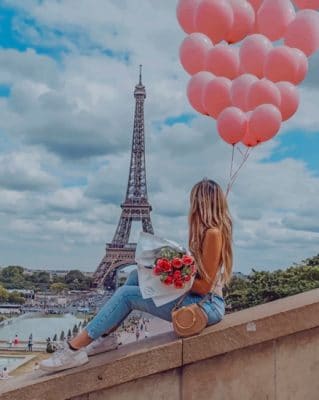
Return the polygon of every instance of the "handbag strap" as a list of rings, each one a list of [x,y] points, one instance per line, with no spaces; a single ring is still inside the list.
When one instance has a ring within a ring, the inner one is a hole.
[[[214,288],[203,297],[199,302],[195,303],[192,304],[196,304],[201,305],[205,302],[209,295],[211,295],[214,291],[216,287],[219,276],[220,272],[221,274],[221,270],[220,268],[216,275],[214,283]],[[180,299],[174,307],[173,310],[175,310],[179,308],[183,301],[190,292],[191,294],[191,290],[190,290],[186,292],[185,293]]]
[[[186,292],[185,293],[180,299],[174,307],[173,310],[175,310],[179,308],[183,301],[190,292],[191,294],[191,290],[190,290]],[[212,292],[208,292],[199,302],[195,303],[192,304],[195,304],[202,305],[206,300],[211,293]]]

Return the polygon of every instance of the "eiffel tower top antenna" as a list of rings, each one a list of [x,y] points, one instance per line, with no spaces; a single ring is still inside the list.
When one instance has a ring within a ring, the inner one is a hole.
[[[142,85],[142,64],[140,64],[139,69],[140,67],[139,80],[139,85]]]

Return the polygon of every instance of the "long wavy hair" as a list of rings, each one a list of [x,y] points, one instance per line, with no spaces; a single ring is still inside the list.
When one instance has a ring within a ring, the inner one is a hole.
[[[189,225],[189,248],[196,262],[199,274],[203,279],[210,280],[203,266],[202,261],[203,244],[206,231],[210,228],[216,228],[220,230],[222,237],[222,245],[220,267],[224,267],[222,277],[223,283],[228,284],[231,280],[233,264],[232,241],[232,233],[233,227],[231,217],[229,211],[226,197],[222,189],[215,181],[204,178],[203,180],[199,182],[192,188],[190,196]]]

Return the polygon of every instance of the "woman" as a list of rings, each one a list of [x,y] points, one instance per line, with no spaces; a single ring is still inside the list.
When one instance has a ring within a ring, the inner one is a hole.
[[[223,284],[229,283],[232,272],[232,222],[229,214],[226,197],[218,184],[212,180],[204,179],[193,187],[190,197],[189,226],[189,248],[195,260],[198,271],[190,292],[183,300],[182,305],[187,305],[199,302],[204,296],[208,295],[202,306],[208,317],[208,325],[216,324],[224,317],[225,307],[222,290]],[[138,310],[147,312],[164,320],[171,321],[171,312],[180,298],[156,308],[152,299],[143,299],[138,284],[137,272],[133,271],[124,285],[116,290],[113,296],[106,303],[95,317],[81,333],[67,343],[67,347],[50,358],[41,362],[40,368],[47,371],[58,371],[79,366],[88,362],[88,356],[109,350],[117,345],[110,343],[110,334],[119,326],[132,310]]]

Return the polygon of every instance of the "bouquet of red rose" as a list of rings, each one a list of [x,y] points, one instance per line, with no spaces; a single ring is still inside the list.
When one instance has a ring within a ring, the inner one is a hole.
[[[189,255],[178,252],[173,249],[169,247],[162,247],[159,252],[159,256],[156,260],[155,264],[153,268],[153,273],[157,276],[159,276],[160,280],[163,284],[168,286],[173,285],[178,289],[184,289],[185,283],[190,281],[192,276],[196,273],[196,269],[193,257]]]

